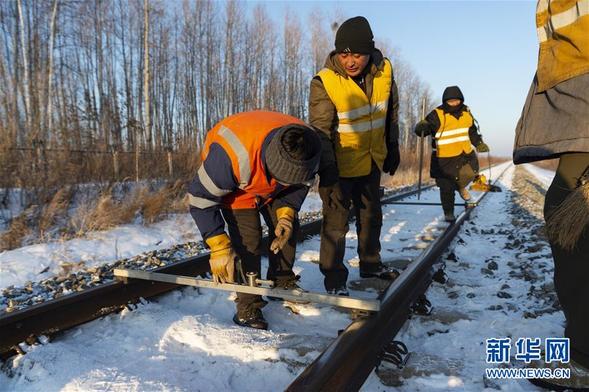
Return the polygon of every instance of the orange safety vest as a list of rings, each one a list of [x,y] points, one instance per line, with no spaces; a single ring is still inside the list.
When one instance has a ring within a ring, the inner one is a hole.
[[[222,147],[228,155],[231,161],[234,176],[237,180],[239,189],[224,196],[222,200],[224,207],[232,209],[243,209],[254,208],[271,200],[270,196],[276,189],[279,184],[273,177],[268,183],[267,174],[261,156],[263,142],[268,134],[275,129],[290,124],[305,124],[302,120],[281,113],[268,111],[250,111],[229,116],[218,123],[207,133],[204,146],[201,153],[202,162],[207,158],[211,144],[216,143]]]
[[[538,81],[538,93],[553,87],[557,84],[569,79],[589,72],[589,0],[539,0],[537,5],[536,16],[537,33],[540,44],[537,75]]]
[[[435,109],[439,119],[440,125],[433,135],[436,149],[436,156],[440,158],[455,157],[465,153],[469,153],[473,151],[472,145],[470,140],[469,129],[473,124],[474,120],[471,114],[468,110],[464,110],[458,119],[449,113],[445,113],[442,109]]]

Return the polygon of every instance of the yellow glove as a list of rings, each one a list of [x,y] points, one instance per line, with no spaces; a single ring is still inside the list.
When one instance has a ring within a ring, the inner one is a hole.
[[[207,244],[211,250],[209,262],[214,282],[219,283],[234,283],[235,261],[237,255],[231,246],[231,242],[227,234],[223,233],[206,239]]]
[[[283,248],[290,238],[292,234],[293,230],[293,224],[295,216],[295,210],[287,206],[276,209],[277,222],[274,233],[276,237],[272,242],[270,247],[270,251],[276,254]]]

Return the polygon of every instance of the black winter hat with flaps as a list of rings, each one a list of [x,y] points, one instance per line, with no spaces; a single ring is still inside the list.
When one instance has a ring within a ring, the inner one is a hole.
[[[294,185],[304,183],[312,180],[317,172],[319,167],[321,152],[321,142],[316,131],[307,126],[299,124],[289,124],[282,127],[272,136],[265,153],[265,163],[272,177],[282,183]],[[298,138],[301,146],[305,145],[306,156],[302,155],[294,156],[286,150],[284,141],[287,134],[292,132],[297,133],[296,138]]]
[[[449,86],[444,90],[442,100],[444,104],[447,100],[454,99],[458,99],[464,102],[464,97],[459,87],[457,86]]]
[[[373,34],[367,19],[361,16],[356,16],[358,17],[351,18],[342,23],[336,33],[335,42],[335,48],[337,53],[347,53],[370,54],[374,51],[375,47],[373,39]]]

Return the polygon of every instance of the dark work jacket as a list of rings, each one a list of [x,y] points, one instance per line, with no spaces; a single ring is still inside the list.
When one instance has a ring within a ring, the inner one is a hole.
[[[477,173],[479,169],[478,159],[475,150],[470,153],[463,153],[459,156],[442,158],[437,157],[434,151],[432,152],[430,170],[430,176],[433,178],[446,178],[452,180],[456,180],[461,167],[468,164],[472,167],[473,171]],[[431,142],[434,149],[436,148],[435,141],[433,136],[438,130],[440,126],[439,117],[434,109],[425,118],[429,126],[427,130],[420,134],[416,129],[415,133],[419,136],[424,137],[432,134]],[[482,137],[479,133],[475,124],[469,128],[469,135],[472,145],[476,146],[482,142]],[[468,110],[468,106],[464,105],[462,109],[454,115],[461,116],[464,111]],[[443,109],[442,105],[437,109]]]

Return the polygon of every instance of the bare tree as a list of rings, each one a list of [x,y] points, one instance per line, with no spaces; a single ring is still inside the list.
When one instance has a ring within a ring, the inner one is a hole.
[[[112,151],[118,151],[123,175],[139,177],[167,175],[167,166],[162,174],[158,169],[164,149],[182,150],[184,159],[196,155],[208,129],[225,116],[241,111],[257,109],[276,110],[305,119],[310,80],[322,66],[331,49],[335,30],[346,17],[337,9],[326,16],[317,10],[305,17],[304,25],[295,12],[288,11],[279,19],[273,19],[261,3],[250,8],[249,3],[232,0],[225,3],[185,0],[175,7],[165,0],[16,0],[0,2],[0,147],[7,149],[31,149],[33,141],[43,141],[42,148],[50,154],[51,173],[62,181],[83,181],[109,178]],[[431,94],[428,87],[387,42],[378,44],[393,61],[396,79],[400,89],[402,144],[408,148],[414,141],[412,128],[419,119],[419,100]],[[8,158],[0,157],[0,179],[20,178],[25,182],[33,171],[30,152],[20,152],[11,160],[18,163],[10,167]]]
[[[46,108],[44,115],[43,123],[49,135],[51,135],[53,112],[52,107],[53,85],[53,51],[55,36],[55,23],[58,7],[58,0],[54,0],[53,3],[50,26],[50,33],[48,54],[49,58],[47,75],[46,82],[47,83]]]

